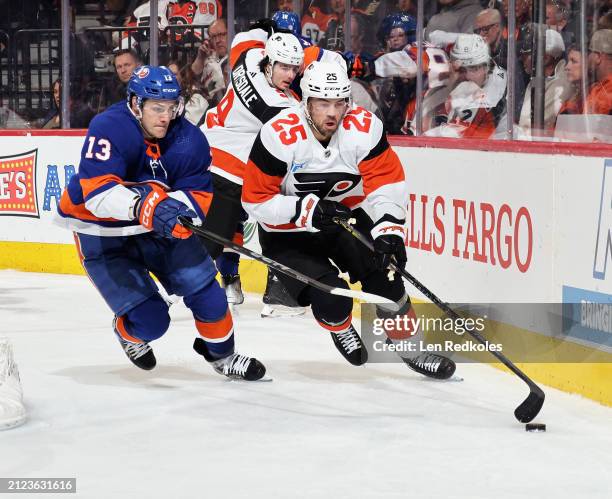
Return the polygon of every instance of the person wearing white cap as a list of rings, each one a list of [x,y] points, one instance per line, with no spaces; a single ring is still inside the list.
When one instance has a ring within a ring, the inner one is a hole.
[[[589,45],[588,66],[590,74],[594,77],[595,81],[591,86],[586,99],[587,114],[600,114],[607,115],[612,113],[612,29],[601,29],[596,31],[591,38]]]
[[[574,90],[566,75],[565,68],[566,63],[564,59],[565,47],[562,37],[557,31],[547,28],[545,38],[544,72],[545,78],[544,119],[544,130],[531,130],[532,100],[531,96],[533,84],[533,77],[527,86],[519,120],[519,127],[525,136],[552,136],[557,116],[564,102],[571,97]],[[527,67],[531,66],[531,53],[524,53],[523,57],[528,60]]]

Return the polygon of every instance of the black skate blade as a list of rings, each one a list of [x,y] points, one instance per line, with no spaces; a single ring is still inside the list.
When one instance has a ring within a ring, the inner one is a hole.
[[[450,378],[446,379],[438,379],[430,377],[424,375],[420,375],[423,380],[424,381],[438,383],[456,383],[463,382],[464,378],[460,376],[456,375],[452,375]],[[417,373],[415,374],[419,374],[421,373]]]
[[[265,375],[263,377],[257,380],[248,380],[241,378],[237,377],[233,378],[234,377],[229,377],[225,380],[228,382],[251,383],[267,382],[271,382],[275,380],[272,377]]]

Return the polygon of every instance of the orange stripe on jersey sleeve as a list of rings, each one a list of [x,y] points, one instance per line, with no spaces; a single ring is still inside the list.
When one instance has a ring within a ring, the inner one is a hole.
[[[404,181],[405,177],[403,168],[397,155],[389,146],[382,152],[373,158],[360,162],[358,166],[361,175],[363,179],[363,184],[364,194],[367,196],[374,191],[382,186]]]
[[[250,49],[257,48],[265,48],[265,44],[263,42],[256,40],[249,40],[242,42],[231,48],[230,55],[230,68],[233,68],[236,62],[242,53]]]
[[[245,179],[242,192],[242,200],[247,203],[256,204],[260,204],[265,202],[272,198],[276,195],[280,193],[280,189],[282,177],[270,175],[263,172],[253,161],[249,160],[246,170]]]
[[[213,197],[213,193],[209,192],[199,191],[190,191],[191,195],[198,205],[204,214],[207,215]]]
[[[196,319],[195,321],[196,327],[200,335],[206,340],[221,340],[229,336],[233,329],[233,320],[229,310],[227,310],[225,316],[217,322],[203,322]]]
[[[121,184],[122,180],[115,175],[103,175],[101,176],[94,177],[87,179],[80,178],[80,183],[83,193],[83,197],[85,198],[92,192],[105,185],[109,183],[114,183]]]
[[[318,47],[313,45],[304,49],[304,66],[305,68],[311,63],[315,61],[319,58],[322,49]]]
[[[236,157],[220,149],[211,147],[211,154],[212,158],[211,165],[216,167],[242,179],[244,176],[246,165]]]

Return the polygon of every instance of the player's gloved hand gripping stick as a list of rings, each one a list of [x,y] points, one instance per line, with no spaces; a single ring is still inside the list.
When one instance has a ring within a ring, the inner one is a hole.
[[[505,356],[501,353],[496,351],[488,351],[529,386],[530,392],[527,398],[515,409],[514,414],[517,420],[523,423],[527,423],[533,420],[540,411],[544,403],[545,395],[541,388]],[[394,257],[388,268],[397,272],[405,278],[416,288],[435,304],[452,318],[455,319],[460,317],[448,304],[442,301],[419,281],[402,267],[396,264]],[[340,218],[336,218],[335,222],[349,232],[372,251],[375,251],[375,246],[366,236],[350,225],[349,222]],[[479,332],[466,329],[466,332],[480,343],[486,345],[486,340]]]
[[[192,232],[187,228],[178,222],[178,217],[182,216],[192,218],[196,218],[197,214],[185,204],[178,200],[169,197],[162,187],[154,183],[132,185],[130,189],[140,194],[140,198],[136,203],[134,207],[134,215],[145,228],[151,229],[167,238],[172,238],[185,239],[191,236]]]
[[[348,220],[352,213],[350,209],[338,202],[327,200],[323,200],[313,194],[309,194],[299,199],[296,204],[296,215],[290,220],[299,227],[304,228],[310,232],[336,232],[339,230],[338,225],[333,221],[337,218]]]
[[[398,304],[386,298],[373,294],[355,290],[333,287],[320,282],[305,275],[293,269],[222,237],[208,230],[201,226],[196,225],[188,218],[180,215],[177,220],[186,228],[217,243],[229,248],[241,254],[263,263],[275,270],[329,294],[347,297],[369,303],[381,304],[393,311],[399,310]]]

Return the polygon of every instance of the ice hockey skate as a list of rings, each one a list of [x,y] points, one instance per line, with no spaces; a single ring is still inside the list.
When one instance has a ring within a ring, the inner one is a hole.
[[[428,377],[440,380],[446,380],[452,377],[456,369],[456,365],[454,361],[441,355],[426,352],[411,358],[401,357],[408,367],[418,373]]]
[[[368,353],[359,335],[352,324],[348,329],[340,333],[330,332],[334,344],[338,350],[347,361],[353,365],[357,366],[365,364],[368,358]]]
[[[237,274],[233,275],[222,275],[221,278],[222,282],[222,286],[225,290],[227,298],[228,304],[232,306],[241,305],[244,301],[244,295],[242,291],[241,284],[240,276]]]
[[[299,305],[296,300],[291,297],[286,288],[274,273],[268,270],[268,275],[265,293],[262,300],[264,304],[261,313],[261,318],[291,317],[305,315],[306,308]]]
[[[247,381],[271,381],[271,378],[265,377],[266,369],[264,365],[257,359],[236,353],[233,353],[221,359],[214,359],[210,354],[204,340],[200,338],[195,338],[193,346],[194,350],[205,358],[212,366],[216,372],[229,378]]]
[[[11,345],[7,339],[0,339],[0,430],[4,430],[16,427],[24,423],[27,418],[25,407],[22,398],[22,389],[18,369],[13,357]]]
[[[152,370],[156,365],[156,360],[151,346],[146,342],[134,342],[126,340],[119,331],[117,327],[117,317],[115,317],[113,321],[113,329],[124,351],[131,362],[138,367],[144,370]]]

